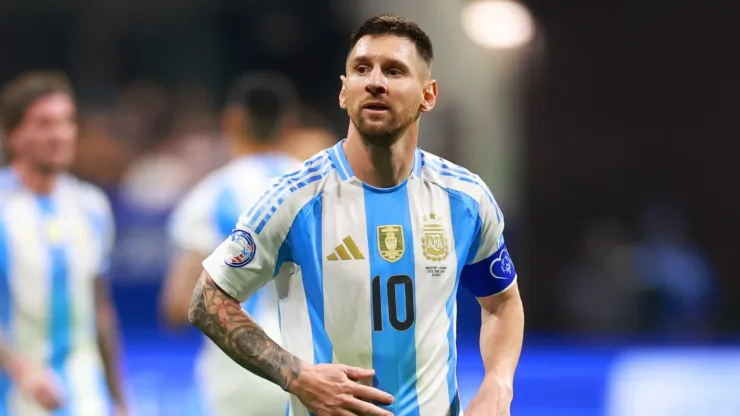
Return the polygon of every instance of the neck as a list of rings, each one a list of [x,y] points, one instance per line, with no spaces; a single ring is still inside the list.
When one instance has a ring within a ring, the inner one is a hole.
[[[16,160],[11,163],[11,167],[22,184],[34,193],[40,195],[47,195],[51,194],[57,181],[59,175],[55,172],[48,172],[38,168],[28,161],[22,160]]]
[[[356,177],[366,184],[379,188],[390,188],[398,185],[408,178],[412,171],[414,162],[414,155],[418,141],[418,125],[412,124],[391,146],[374,146],[357,131],[353,123],[351,123],[347,138],[343,146],[348,162]]]
[[[231,140],[230,151],[232,158],[236,158],[251,155],[272,152],[277,151],[277,146],[270,143],[262,143],[240,138],[236,140]]]

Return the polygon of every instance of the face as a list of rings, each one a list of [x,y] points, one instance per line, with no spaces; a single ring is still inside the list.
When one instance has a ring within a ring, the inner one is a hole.
[[[74,158],[78,128],[76,118],[76,107],[74,102],[68,95],[60,93],[41,97],[29,106],[23,119],[10,136],[10,145],[15,159],[25,159],[32,163],[35,167],[47,173],[53,173],[63,171],[70,167]]]
[[[351,121],[363,137],[371,144],[381,146],[388,146],[394,143],[409,126],[417,121],[421,113],[429,111],[433,108],[436,100],[436,82],[431,79],[429,67],[419,55],[413,42],[408,39],[391,35],[384,36],[365,36],[358,41],[348,57],[345,76],[341,77],[342,89],[339,96],[340,107],[347,111]]]

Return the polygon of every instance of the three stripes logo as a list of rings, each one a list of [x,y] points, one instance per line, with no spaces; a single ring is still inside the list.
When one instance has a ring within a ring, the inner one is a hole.
[[[350,236],[348,236],[343,239],[343,243],[339,245],[335,248],[335,252],[327,256],[327,260],[331,261],[346,260],[361,260],[365,258]]]

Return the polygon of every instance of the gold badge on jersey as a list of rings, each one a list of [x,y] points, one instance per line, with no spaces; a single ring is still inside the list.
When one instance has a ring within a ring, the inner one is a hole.
[[[62,230],[61,223],[56,219],[52,219],[46,223],[46,232],[49,243],[57,243],[61,242],[62,238]]]
[[[424,218],[425,223],[423,227],[423,237],[421,238],[423,254],[427,259],[436,262],[444,260],[449,256],[449,240],[446,235],[446,230],[434,213],[432,213],[427,217],[426,215]]]
[[[377,236],[379,251],[382,258],[392,263],[398,261],[403,256],[405,249],[403,230],[402,226],[398,225],[385,225],[377,227]]]

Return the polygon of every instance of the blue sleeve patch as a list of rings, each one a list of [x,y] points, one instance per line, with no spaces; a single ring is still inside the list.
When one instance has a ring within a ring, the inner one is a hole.
[[[505,245],[502,245],[495,253],[486,259],[474,264],[464,266],[461,275],[461,283],[465,287],[476,297],[484,297],[500,293],[510,286],[516,276],[516,272],[513,262]]]
[[[235,268],[239,268],[248,264],[254,259],[257,249],[255,241],[249,233],[243,230],[234,230],[229,238],[229,240],[224,261],[227,266]]]

